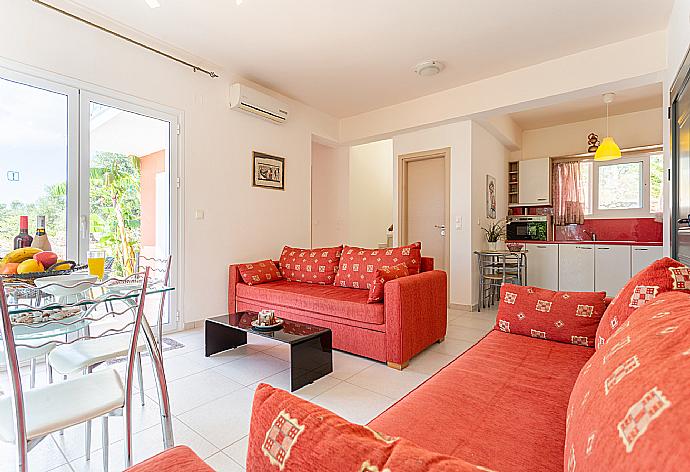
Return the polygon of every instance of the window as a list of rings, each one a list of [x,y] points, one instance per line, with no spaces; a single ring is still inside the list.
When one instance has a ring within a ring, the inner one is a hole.
[[[642,154],[613,161],[597,162],[590,160],[585,160],[580,163],[581,177],[581,184],[583,188],[585,215],[597,218],[647,217],[651,214],[663,211],[663,153]]]
[[[632,162],[626,163],[607,165],[600,165],[598,175],[598,202],[597,209],[602,210],[629,209],[638,209],[643,207],[643,162]]]

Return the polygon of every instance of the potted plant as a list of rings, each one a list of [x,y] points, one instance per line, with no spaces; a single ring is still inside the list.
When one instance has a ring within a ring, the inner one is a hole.
[[[482,227],[483,231],[485,232],[487,241],[489,246],[489,250],[496,251],[498,241],[504,236],[504,231],[505,229],[503,223],[499,221],[498,222],[492,223],[487,227]]]

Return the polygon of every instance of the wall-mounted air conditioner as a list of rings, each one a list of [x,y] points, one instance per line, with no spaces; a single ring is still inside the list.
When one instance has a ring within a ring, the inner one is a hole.
[[[240,83],[236,83],[230,86],[230,108],[241,110],[277,123],[284,123],[288,117],[288,110],[285,104],[268,95],[258,91]]]

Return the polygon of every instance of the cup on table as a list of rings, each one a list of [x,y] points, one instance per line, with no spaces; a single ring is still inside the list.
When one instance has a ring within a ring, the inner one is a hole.
[[[105,267],[105,251],[99,250],[93,251],[88,251],[87,257],[87,261],[90,274],[98,277],[99,279],[103,279]]]
[[[258,321],[259,325],[264,326],[269,326],[275,324],[275,315],[273,310],[261,310],[258,314]]]

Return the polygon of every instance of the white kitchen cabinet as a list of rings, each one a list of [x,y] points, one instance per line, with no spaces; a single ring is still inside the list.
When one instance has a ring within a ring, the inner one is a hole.
[[[631,275],[634,275],[658,259],[663,258],[663,248],[660,246],[632,246],[632,271]]]
[[[595,285],[594,281],[595,269],[595,257],[594,245],[590,244],[559,244],[559,290],[564,291],[593,291]]]
[[[519,190],[519,205],[551,205],[551,165],[550,158],[543,158],[541,159],[535,159],[519,161],[519,180],[518,184]]]
[[[627,283],[631,276],[631,247],[628,245],[616,245],[594,244],[595,260],[595,273],[594,278],[596,291],[605,291],[609,297],[615,297],[620,290]]]
[[[530,243],[526,244],[527,256],[527,285],[554,290],[558,290],[558,264],[559,244],[546,244]]]

